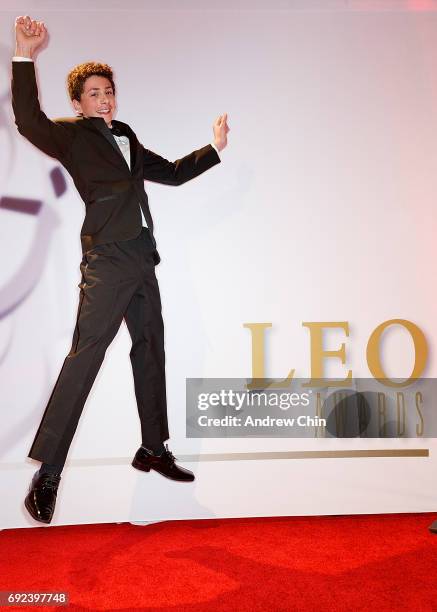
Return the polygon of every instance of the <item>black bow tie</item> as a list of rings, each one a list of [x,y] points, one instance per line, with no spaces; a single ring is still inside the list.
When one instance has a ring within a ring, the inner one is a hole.
[[[109,128],[111,132],[114,136],[122,136],[126,135],[124,131],[121,128],[117,126],[113,126],[112,128]]]

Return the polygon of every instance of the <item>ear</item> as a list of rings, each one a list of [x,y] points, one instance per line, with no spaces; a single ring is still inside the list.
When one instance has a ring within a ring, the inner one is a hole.
[[[76,112],[78,115],[82,115],[83,114],[82,107],[79,101],[73,99],[72,102],[73,107]]]

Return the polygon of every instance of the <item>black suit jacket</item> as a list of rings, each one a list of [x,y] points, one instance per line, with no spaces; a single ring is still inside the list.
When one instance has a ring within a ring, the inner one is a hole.
[[[72,177],[86,208],[85,218],[81,230],[81,241],[83,253],[99,244],[132,239],[139,235],[142,225],[140,205],[150,230],[155,247],[156,243],[153,234],[153,225],[143,181],[148,180],[171,185],[180,185],[193,178],[221,161],[218,154],[210,144],[174,162],[169,161],[143,147],[128,124],[113,120],[112,124],[121,128],[129,136],[131,153],[131,169],[127,164],[111,132],[102,117],[48,119],[40,108],[34,63],[14,61],[12,69],[12,104],[18,131],[42,151],[61,162]],[[155,263],[159,263],[159,255],[155,250]]]

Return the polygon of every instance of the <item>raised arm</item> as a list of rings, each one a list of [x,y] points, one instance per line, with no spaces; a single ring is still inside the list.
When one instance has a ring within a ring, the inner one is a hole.
[[[143,157],[144,179],[161,183],[172,185],[180,185],[199,175],[221,161],[218,154],[227,144],[227,134],[229,130],[227,123],[227,113],[217,118],[213,124],[214,138],[214,145],[209,144],[174,162],[169,161],[154,153],[149,150],[144,150]]]
[[[12,65],[12,105],[15,117],[15,122],[19,132],[42,151],[63,162],[68,156],[73,138],[73,131],[64,124],[49,120],[40,107],[33,59],[36,51],[46,39],[47,33],[44,23],[33,20],[28,16],[16,18],[15,24],[16,44],[15,54]]]
[[[221,162],[216,150],[209,144],[202,148],[193,152],[186,156],[173,162],[171,162],[147,149],[143,150],[143,173],[144,179],[169,185],[180,185],[199,175],[213,166]]]

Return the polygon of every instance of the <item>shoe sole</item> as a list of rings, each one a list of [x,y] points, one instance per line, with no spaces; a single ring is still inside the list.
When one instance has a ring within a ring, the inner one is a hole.
[[[170,480],[178,482],[193,482],[194,480],[194,476],[193,478],[188,480],[180,479],[173,478],[163,473],[154,467],[150,466],[143,466],[142,464],[138,463],[134,460],[131,464],[133,467],[141,471],[147,472],[148,473],[151,469]]]

